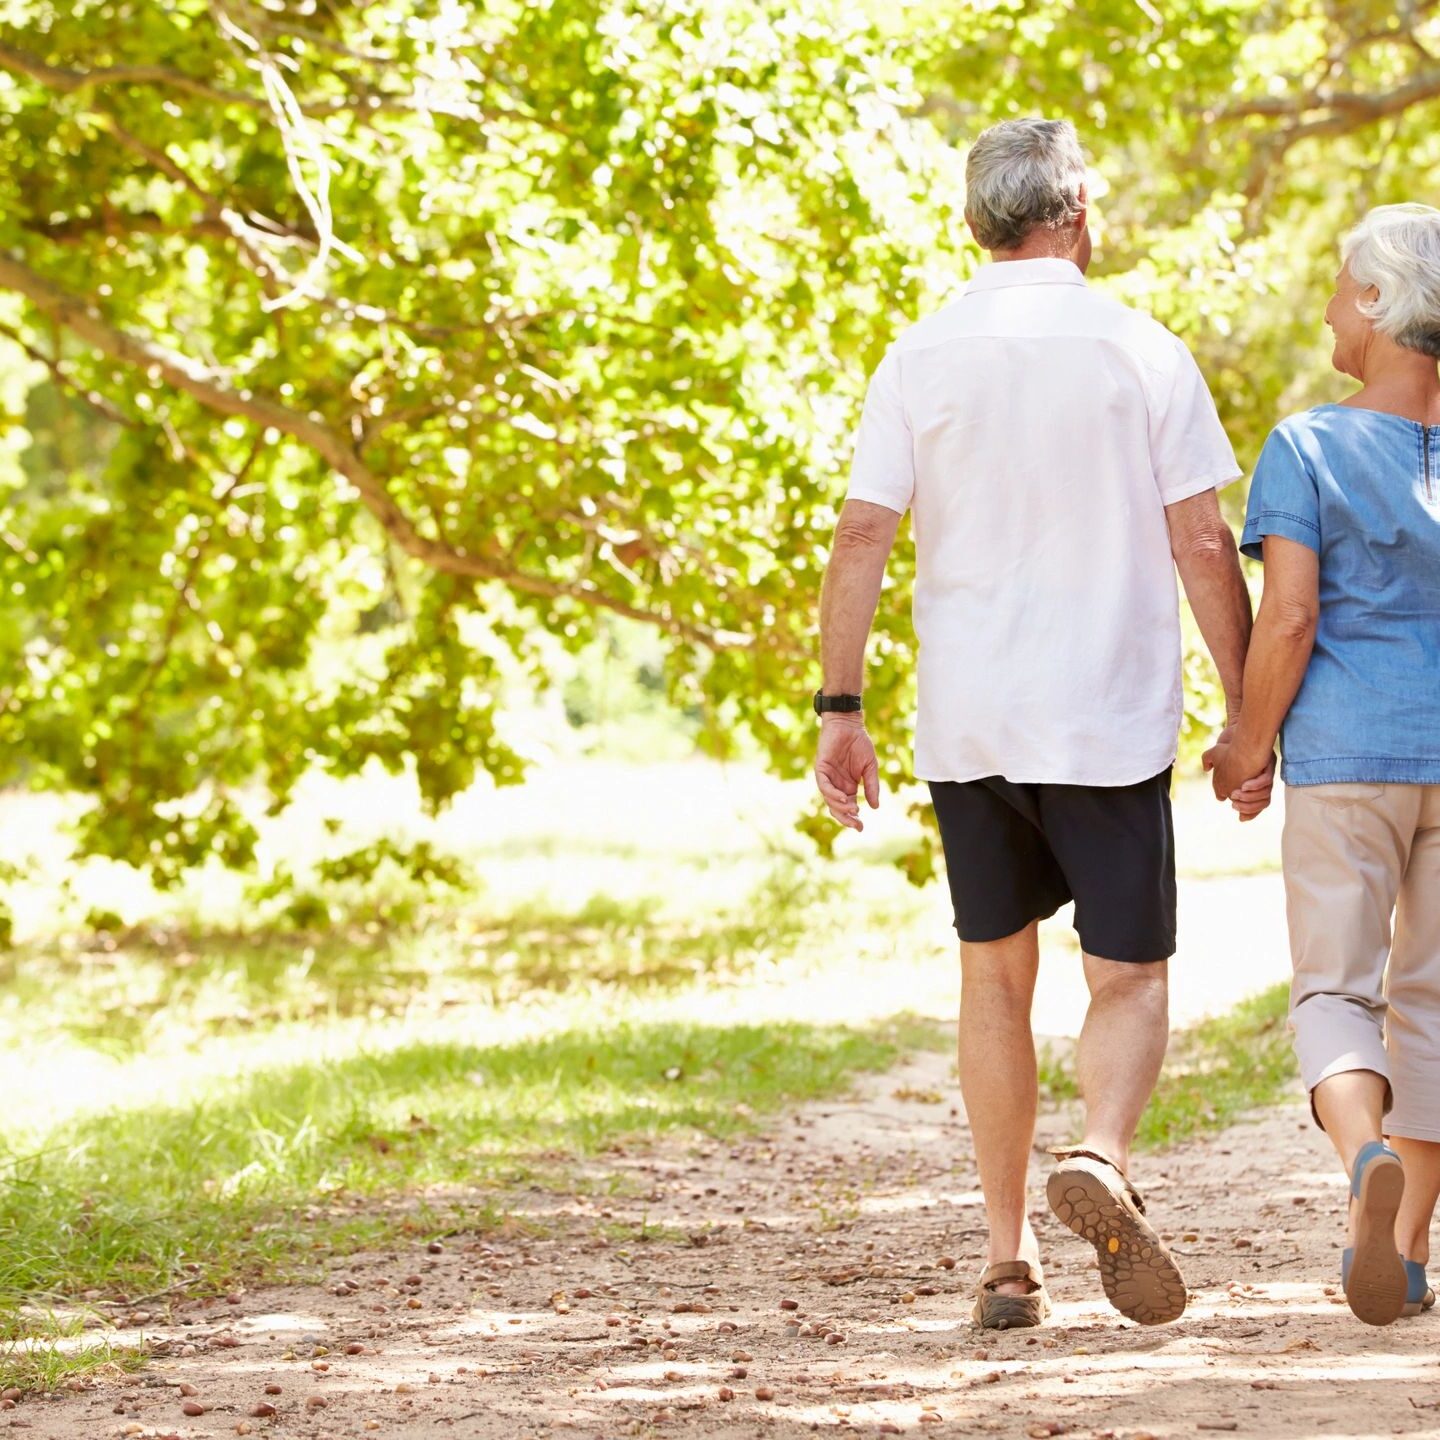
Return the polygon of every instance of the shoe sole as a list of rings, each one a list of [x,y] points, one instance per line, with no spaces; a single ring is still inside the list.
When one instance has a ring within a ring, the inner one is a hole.
[[[1364,1168],[1357,1205],[1354,1249],[1346,1295],[1352,1313],[1364,1323],[1382,1327],[1399,1318],[1406,1305],[1407,1276],[1394,1239],[1395,1218],[1404,1192],[1404,1170],[1399,1160],[1381,1154]]]
[[[1046,1195],[1054,1213],[1068,1229],[1095,1246],[1106,1297],[1121,1314],[1143,1326],[1170,1323],[1182,1316],[1188,1299],[1183,1275],[1157,1233],[1106,1180],[1099,1166],[1082,1158],[1063,1162],[1049,1176]]]

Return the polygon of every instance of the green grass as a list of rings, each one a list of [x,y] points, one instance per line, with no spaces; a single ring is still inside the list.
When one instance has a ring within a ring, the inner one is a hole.
[[[0,1390],[15,1388],[25,1391],[51,1392],[68,1379],[95,1373],[124,1374],[143,1368],[147,1358],[144,1353],[133,1348],[112,1345],[107,1341],[76,1348],[61,1348],[43,1341],[32,1340],[26,1343],[13,1343],[0,1350]]]
[[[1296,1092],[1298,1073],[1286,1026],[1288,986],[1281,983],[1245,1001],[1228,1012],[1178,1032],[1172,1037],[1162,1075],[1137,1129],[1136,1148],[1158,1150],[1202,1133],[1224,1128],[1245,1113],[1277,1102]],[[1059,1053],[1047,1046],[1039,1056],[1040,1094],[1051,1104],[1069,1103],[1079,1098],[1071,1053]]]
[[[86,1116],[50,1135],[39,1151],[4,1154],[0,1176],[0,1317],[15,1334],[18,1305],[44,1296],[57,1304],[91,1288],[138,1297],[186,1280],[199,1294],[263,1274],[272,1281],[302,1274],[323,1259],[402,1231],[432,1233],[460,1225],[479,1229],[498,1218],[470,1191],[460,1204],[388,1204],[432,1187],[480,1185],[498,1191],[519,1180],[565,1183],[571,1163],[601,1150],[674,1133],[724,1136],[777,1107],[841,1091],[856,1070],[883,1068],[931,1032],[917,1021],[863,1029],[797,1024],[715,1026],[661,1023],[570,1031],[512,1045],[417,1044],[336,1061],[263,1069],[147,1106]]]

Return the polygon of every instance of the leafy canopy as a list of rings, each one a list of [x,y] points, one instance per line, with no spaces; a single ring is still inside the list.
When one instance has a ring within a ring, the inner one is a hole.
[[[816,597],[863,382],[896,329],[952,292],[978,261],[960,222],[963,145],[992,120],[1022,113],[1070,114],[1085,133],[1102,183],[1100,281],[1177,329],[1198,353],[1243,455],[1324,372],[1318,317],[1339,231],[1370,204],[1424,194],[1437,160],[1437,6],[1157,0],[858,8],[835,0],[542,0],[538,3],[241,3],[0,0],[0,777],[84,794],[83,844],[169,879],[209,855],[244,864],[254,844],[247,794],[279,807],[306,770],[413,765],[426,801],[438,807],[482,773],[510,781],[522,766],[497,725],[497,687],[515,672],[545,681],[540,635],[580,648],[612,613],[657,626],[667,638],[672,698],[702,711],[714,747],[745,726],[785,774],[808,766]],[[909,697],[908,552],[901,547],[877,624],[867,705],[893,783],[905,774]]]

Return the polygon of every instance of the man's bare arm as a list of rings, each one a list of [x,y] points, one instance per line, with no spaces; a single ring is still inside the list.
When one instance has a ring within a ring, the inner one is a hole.
[[[901,515],[887,507],[864,501],[846,500],[838,522],[822,588],[821,609],[822,690],[826,693],[862,693],[865,649]],[[871,809],[879,805],[878,763],[861,715],[833,712],[823,715],[815,771],[817,786],[832,815],[848,828],[863,830],[856,795],[862,786]]]
[[[1221,514],[1214,489],[1165,507],[1172,553],[1194,615],[1217,670],[1226,697],[1227,722],[1232,723],[1240,713],[1247,651],[1252,627],[1252,611],[1233,533]]]
[[[886,564],[898,530],[900,515],[884,506],[861,500],[846,500],[839,518],[822,587],[820,620],[824,693],[861,693],[863,686],[865,648],[883,583]]]

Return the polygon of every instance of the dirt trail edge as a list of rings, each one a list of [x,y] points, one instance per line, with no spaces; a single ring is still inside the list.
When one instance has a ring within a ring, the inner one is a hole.
[[[589,1196],[521,1195],[503,1229],[338,1262],[322,1287],[261,1289],[220,1301],[175,1303],[143,1326],[155,1359],[142,1374],[20,1403],[0,1419],[37,1440],[122,1436],[505,1437],[657,1435],[794,1437],[810,1433],[1112,1437],[1127,1440],[1218,1432],[1285,1437],[1440,1434],[1440,1319],[1425,1316],[1376,1331],[1353,1320],[1337,1292],[1344,1191],[1328,1148],[1298,1103],[1163,1155],[1142,1157],[1135,1173],[1158,1229],[1173,1239],[1193,1298],[1179,1323],[1146,1330],[1127,1323],[1104,1304],[1092,1253],[1043,1208],[1044,1156],[1035,1156],[1035,1213],[1057,1310],[1048,1329],[981,1335],[968,1320],[980,1255],[980,1201],[948,1056],[925,1056],[888,1075],[867,1077],[847,1101],[804,1107],[740,1142],[665,1146],[603,1157]],[[1039,1144],[1069,1138],[1069,1116],[1049,1115]]]

